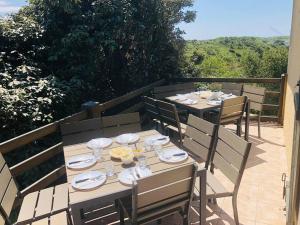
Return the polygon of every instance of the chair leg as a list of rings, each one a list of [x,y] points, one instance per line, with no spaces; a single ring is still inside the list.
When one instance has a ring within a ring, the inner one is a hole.
[[[259,112],[258,119],[258,137],[261,138],[261,112]]]
[[[183,217],[183,225],[189,225],[189,218],[190,217],[187,216]]]
[[[237,195],[234,194],[232,198],[233,211],[234,215],[234,220],[236,225],[239,225],[238,213],[237,204]]]
[[[120,203],[119,205],[118,200],[116,200],[115,203],[115,207],[118,209],[120,221],[120,225],[125,225],[124,215],[124,211],[123,210],[121,205],[120,207]]]
[[[241,121],[238,121],[237,123],[237,127],[236,134],[239,136],[241,136],[242,131],[240,130],[242,130]]]

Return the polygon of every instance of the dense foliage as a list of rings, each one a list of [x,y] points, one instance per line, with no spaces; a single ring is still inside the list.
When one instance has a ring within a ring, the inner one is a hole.
[[[176,24],[183,21],[188,22],[194,21],[195,13],[185,9],[192,5],[192,0],[64,0],[58,1],[30,0],[29,5],[23,8],[17,13],[5,19],[0,19],[0,85],[1,101],[0,106],[1,140],[14,136],[69,114],[78,110],[82,102],[89,100],[103,101],[149,83],[160,78],[172,76],[180,71],[178,66],[184,42],[181,37],[182,31],[176,28]]]
[[[282,74],[287,72],[288,51],[288,37],[261,38],[249,37],[228,37],[226,38],[219,38],[214,40],[204,41],[188,41],[185,49],[184,58],[181,65],[185,76],[218,77],[280,77]]]

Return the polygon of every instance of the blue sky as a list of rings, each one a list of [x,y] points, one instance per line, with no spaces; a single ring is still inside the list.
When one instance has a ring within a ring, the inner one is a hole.
[[[260,36],[265,37],[283,35],[289,35],[290,31],[292,11],[292,0],[194,0],[194,7],[191,9],[197,11],[197,17],[195,23],[185,24],[180,24],[179,27],[186,31],[185,39],[210,39],[222,36]]]
[[[210,39],[223,36],[260,36],[264,37],[284,35],[289,35],[291,23],[292,5],[292,0],[194,0],[193,10],[197,11],[197,17],[194,23],[186,24],[183,23],[178,26],[186,32],[184,36],[185,39],[198,39],[202,40],[206,39]],[[26,4],[26,0],[0,0],[0,15],[4,15],[10,12],[14,12],[22,5]]]

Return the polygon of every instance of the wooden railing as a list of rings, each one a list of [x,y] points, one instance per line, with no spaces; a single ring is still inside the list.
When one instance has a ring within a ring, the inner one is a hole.
[[[278,90],[275,91],[271,90],[267,90],[266,93],[266,100],[269,98],[274,97],[272,98],[277,98],[278,102],[275,104],[271,104],[265,103],[263,107],[264,110],[273,110],[279,112],[275,115],[262,116],[262,119],[267,120],[275,120],[282,124],[284,119],[284,103],[286,91],[287,83],[287,74],[283,74],[280,78],[219,78],[221,77],[215,78],[202,78],[198,77],[194,78],[181,78],[173,79],[169,81],[170,83],[187,82],[213,83],[227,83],[225,82],[234,83],[240,83],[247,84],[245,83],[258,84],[273,84],[278,85]]]
[[[26,145],[34,142],[47,136],[60,131],[60,126],[61,124],[73,121],[78,121],[90,118],[99,117],[108,110],[118,106],[133,99],[138,98],[142,95],[146,94],[156,86],[162,85],[166,80],[160,80],[149,85],[128,93],[124,95],[103,103],[95,103],[94,106],[84,109],[80,112],[49,124],[1,143],[0,144],[0,152],[4,155],[13,151],[17,151]],[[22,175],[27,171],[49,160],[63,151],[63,147],[62,142],[58,142],[57,144],[42,151],[37,154],[32,156],[25,160],[10,167],[12,173],[15,178]],[[36,181],[21,191],[21,197],[29,193],[48,186],[54,182],[65,174],[65,167],[62,165]],[[139,100],[137,103],[122,111],[125,112],[131,112],[138,111],[143,106]]]
[[[4,155],[11,152],[16,151],[29,144],[53,134],[60,132],[60,125],[67,122],[84,120],[90,118],[98,117],[102,115],[107,115],[108,110],[117,109],[119,110],[115,113],[121,113],[138,111],[144,106],[140,100],[140,96],[149,93],[153,88],[164,84],[166,80],[160,80],[149,85],[103,103],[83,104],[83,110],[75,114],[49,124],[9,140],[4,142],[0,143],[0,152]],[[278,84],[280,88],[280,91],[267,91],[267,95],[270,97],[278,97],[278,104],[264,104],[265,109],[278,109],[278,114],[276,117],[280,123],[283,119],[284,113],[284,102],[286,87],[286,75],[282,75],[281,78],[203,78],[185,78],[172,80],[169,82],[196,82],[215,83],[222,82],[245,83],[274,84]],[[63,146],[61,140],[52,146],[10,167],[12,173],[15,178],[22,175],[27,171],[51,159],[59,154],[63,151]],[[39,189],[47,187],[65,174],[65,167],[62,165],[36,181],[21,191],[22,196]],[[121,106],[129,102],[130,102],[130,106],[121,107]]]

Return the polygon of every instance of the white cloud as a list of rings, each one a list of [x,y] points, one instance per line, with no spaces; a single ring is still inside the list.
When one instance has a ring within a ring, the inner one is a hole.
[[[8,0],[0,0],[0,15],[3,15],[1,16],[5,15],[15,12],[17,12],[20,8],[21,7],[13,5],[10,3],[6,1]]]

